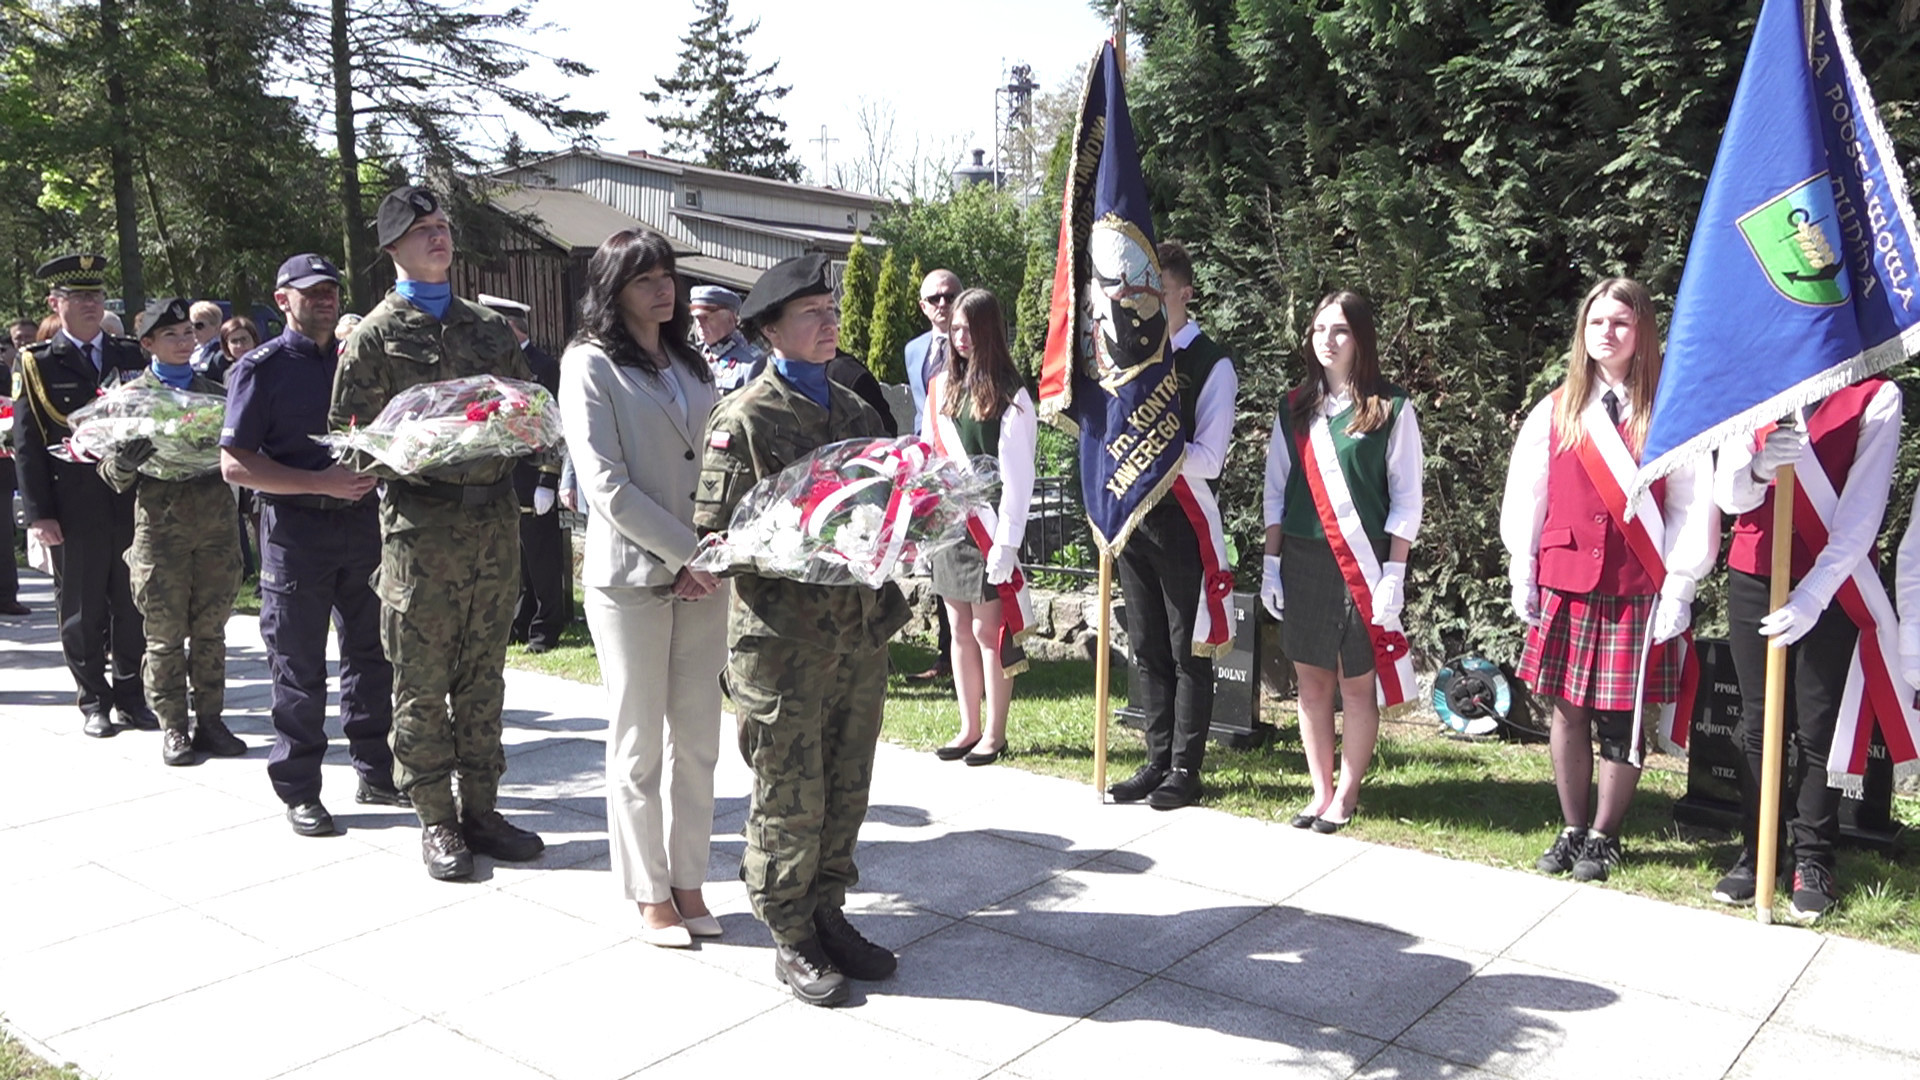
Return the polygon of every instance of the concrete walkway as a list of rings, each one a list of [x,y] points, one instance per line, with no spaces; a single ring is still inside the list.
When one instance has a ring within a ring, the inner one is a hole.
[[[46,579],[28,575],[29,619],[0,624],[0,1014],[36,1050],[109,1080],[430,1076],[587,1080],[679,1076],[1128,1077],[1172,1072],[1200,1077],[1913,1077],[1920,1074],[1920,956],[1586,887],[1195,810],[1172,813],[1097,804],[1088,788],[1004,768],[970,769],[883,745],[861,860],[858,925],[902,954],[895,980],[859,986],[849,1007],[823,1011],[797,1003],[770,978],[771,950],[736,881],[748,779],[739,761],[723,753],[709,895],[727,935],[682,953],[644,946],[606,870],[599,688],[509,671],[507,811],[548,839],[545,859],[530,867],[481,863],[474,883],[433,883],[422,871],[412,818],[353,806],[348,766],[328,764],[327,799],[345,835],[305,840],[288,831],[266,779],[265,662],[252,618],[232,621],[230,721],[253,748],[247,758],[168,770],[152,733],[85,739],[56,642]]]

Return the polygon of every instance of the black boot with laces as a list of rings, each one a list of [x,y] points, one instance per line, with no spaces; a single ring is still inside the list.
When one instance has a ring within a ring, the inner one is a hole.
[[[1584,847],[1587,829],[1577,826],[1566,826],[1559,834],[1552,845],[1536,862],[1536,869],[1543,873],[1557,875],[1569,873]]]

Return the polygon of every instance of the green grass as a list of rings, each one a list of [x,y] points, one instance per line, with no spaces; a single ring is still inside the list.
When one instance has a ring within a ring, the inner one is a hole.
[[[4,1031],[0,1031],[0,1080],[83,1080],[81,1073],[67,1065],[55,1066],[47,1063],[32,1053]]]
[[[599,664],[585,622],[572,622],[563,630],[559,645],[545,653],[531,654],[524,645],[509,645],[507,660],[508,667],[539,672],[599,686],[601,679]]]

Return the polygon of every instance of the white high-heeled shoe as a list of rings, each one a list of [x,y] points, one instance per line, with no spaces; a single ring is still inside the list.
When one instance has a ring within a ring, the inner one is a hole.
[[[693,938],[688,926],[684,922],[664,927],[649,927],[643,924],[640,933],[640,940],[648,944],[663,948],[687,948],[693,944]]]

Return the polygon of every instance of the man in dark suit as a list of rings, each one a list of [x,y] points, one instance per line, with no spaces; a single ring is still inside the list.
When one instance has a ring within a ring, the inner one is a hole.
[[[510,639],[527,645],[529,653],[545,653],[556,646],[571,615],[572,551],[556,510],[557,475],[542,472],[525,457],[515,467],[513,478],[520,505],[521,587]],[[530,340],[527,303],[481,293],[476,301],[505,317],[537,382],[558,398],[559,362]]]
[[[86,735],[105,738],[118,732],[109,711],[117,710],[121,726],[157,731],[159,723],[146,706],[139,665],[145,646],[143,622],[132,595],[129,570],[124,557],[133,537],[133,493],[114,493],[90,463],[65,461],[51,453],[71,434],[68,415],[146,365],[137,342],[103,332],[105,256],[73,253],[41,265],[36,275],[49,285],[48,303],[62,325],[50,340],[34,345],[21,355],[21,389],[13,432],[18,478],[29,528],[39,542],[55,552],[56,590],[63,653],[75,681]]]
[[[962,290],[960,279],[950,270],[936,269],[925,277],[920,286],[920,308],[929,323],[929,330],[909,341],[904,350],[905,365],[914,406],[913,432],[921,435],[927,390],[931,377],[945,366],[950,346],[948,336],[956,301]],[[938,654],[933,668],[907,677],[909,681],[930,682],[951,674],[951,630],[944,603],[936,606],[938,626]]]

